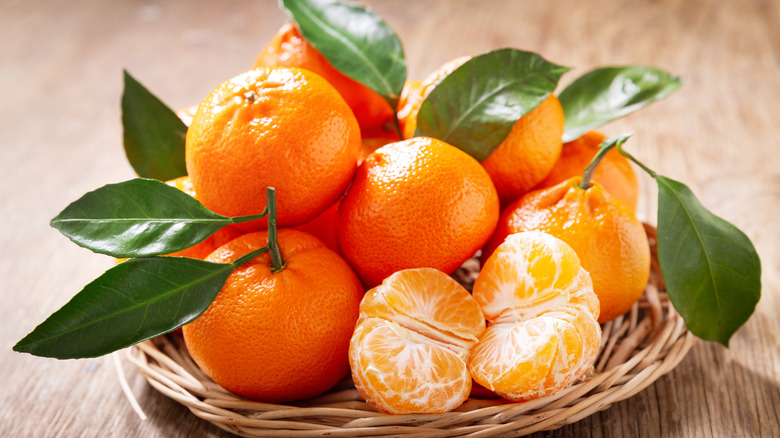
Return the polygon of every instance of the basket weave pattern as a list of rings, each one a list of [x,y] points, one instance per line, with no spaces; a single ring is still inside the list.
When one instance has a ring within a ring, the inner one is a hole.
[[[682,319],[668,300],[658,266],[655,244],[656,230],[650,226],[645,226],[653,253],[651,277],[643,296],[626,315],[602,325],[602,343],[594,368],[575,384],[554,395],[521,403],[506,401],[481,388],[475,388],[467,401],[455,411],[442,414],[393,415],[378,413],[366,404],[348,377],[324,395],[287,405],[270,404],[245,400],[228,392],[215,383],[198,368],[189,355],[180,334],[169,334],[138,344],[128,352],[128,358],[155,389],[189,408],[195,415],[239,436],[319,436],[326,435],[352,437],[363,436],[402,435],[411,437],[482,436],[520,436],[543,430],[553,430],[577,421],[638,393],[677,365],[695,342],[695,338],[686,328]],[[468,287],[476,277],[478,266],[473,260],[464,265],[454,276]]]

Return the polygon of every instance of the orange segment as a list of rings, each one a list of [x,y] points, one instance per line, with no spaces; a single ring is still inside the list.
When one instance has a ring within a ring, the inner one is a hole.
[[[536,398],[557,392],[574,382],[590,368],[595,360],[601,336],[600,327],[597,322],[599,306],[589,274],[581,267],[579,258],[572,248],[562,241],[548,234],[537,232],[512,234],[494,251],[483,267],[475,283],[473,296],[478,301],[491,324],[471,351],[468,368],[476,382],[511,400],[520,401]]]
[[[459,406],[470,393],[471,380],[462,355],[446,347],[432,343],[429,339],[390,321],[378,318],[369,318],[358,325],[351,342],[350,357],[353,368],[359,370],[355,380],[356,386],[369,404],[376,408],[389,413],[437,413],[446,412]]]
[[[562,321],[550,318],[535,318],[527,321],[491,325],[479,342],[472,350],[470,369],[473,379],[489,389],[503,395],[509,393],[523,393],[527,395],[536,395],[555,366],[561,334],[567,330]]]
[[[361,314],[395,321],[404,326],[434,339],[445,339],[449,342],[458,344],[466,348],[477,341],[477,337],[485,328],[485,321],[479,305],[459,283],[440,271],[430,268],[420,268],[397,272],[384,280],[382,284],[367,292],[361,304]]]
[[[549,235],[537,233],[532,237],[517,234],[508,236],[501,251],[486,261],[482,270],[487,275],[480,275],[475,283],[474,296],[480,304],[487,320],[497,320],[505,311],[514,315],[523,315],[530,309],[538,314],[545,309],[549,310],[557,308],[566,303],[566,294],[561,290],[572,282],[580,268],[579,259],[574,251],[563,242]]]
[[[463,287],[441,271],[429,268],[402,270],[390,276],[380,285],[366,293],[360,305],[360,316],[350,344],[350,363],[356,388],[371,406],[380,411],[391,413],[439,413],[451,410],[463,403],[469,395],[472,381],[467,366],[470,349],[485,330],[485,321],[479,305]]]

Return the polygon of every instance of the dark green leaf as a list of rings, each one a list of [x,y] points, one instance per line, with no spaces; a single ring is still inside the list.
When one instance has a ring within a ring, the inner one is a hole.
[[[109,184],[86,194],[68,206],[51,221],[51,225],[79,245],[98,253],[119,257],[134,257],[167,254],[190,247],[202,241],[221,228],[236,221],[212,212],[204,207],[190,195],[157,180],[138,178],[115,184]]]
[[[622,67],[606,67],[593,70],[578,78],[560,93],[559,98],[565,114],[565,131],[563,137],[564,142],[572,141],[590,130],[597,128],[615,119],[625,116],[669,95],[681,85],[681,80],[660,69],[640,66],[626,66]]]
[[[280,5],[295,21],[303,37],[329,60],[334,67],[347,76],[365,85],[383,97],[395,108],[404,84],[407,72],[405,59],[402,46],[396,34],[382,19],[366,7],[351,2],[328,0],[279,0]]]
[[[761,271],[760,260],[749,238],[733,225],[704,208],[686,185],[656,174],[659,191],[658,214],[658,254],[669,297],[675,308],[683,318],[691,332],[703,339],[715,341],[727,346],[730,338],[740,326],[744,324],[753,312],[760,297],[761,284],[760,279]]]
[[[458,147],[481,162],[506,138],[515,122],[536,107],[554,91],[558,81],[568,68],[548,62],[537,54],[513,49],[501,49],[474,57],[443,79],[424,100],[418,114],[415,136],[426,136],[436,138]]]
[[[175,113],[124,70],[124,92],[122,98],[122,114],[124,146],[127,157],[131,165],[140,177],[153,178],[165,181],[186,175],[185,156],[185,139],[187,127]]]
[[[155,257],[128,260],[113,267],[88,285],[59,310],[53,314],[13,347],[15,351],[26,352],[39,356],[63,359],[95,357],[112,352],[175,329],[194,320],[206,310],[222,288],[234,265],[213,263],[194,259],[173,257]]]

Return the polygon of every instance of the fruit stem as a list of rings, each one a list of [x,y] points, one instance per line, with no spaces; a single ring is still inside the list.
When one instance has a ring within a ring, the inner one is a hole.
[[[275,188],[271,187],[267,187],[267,200],[268,222],[268,246],[272,262],[271,267],[272,274],[284,270],[286,266],[286,262],[282,257],[278,243],[277,224],[276,199]]]
[[[604,140],[599,147],[599,150],[585,169],[579,186],[582,190],[587,190],[590,186],[593,175],[598,165],[605,155],[614,147],[619,147],[633,134],[624,134],[620,136],[610,138]]]

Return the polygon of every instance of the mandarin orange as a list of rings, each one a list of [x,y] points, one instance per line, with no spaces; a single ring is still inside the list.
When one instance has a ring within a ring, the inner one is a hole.
[[[584,268],[590,273],[595,291],[600,300],[600,313],[599,322],[606,322],[627,312],[642,294],[649,278],[650,264],[650,250],[644,227],[637,219],[632,209],[605,191],[598,182],[592,182],[587,190],[580,188],[581,177],[573,177],[553,187],[532,192],[511,204],[503,211],[494,235],[483,250],[483,263],[507,236],[518,232],[535,230],[546,232],[566,242],[575,250]]]
[[[442,272],[431,268],[401,270],[391,275],[380,285],[367,292],[360,305],[360,317],[350,344],[349,356],[353,379],[358,390],[368,404],[380,411],[396,414],[415,413],[440,413],[454,409],[464,402],[470,393],[472,380],[467,369],[469,350],[485,329],[485,320],[478,304],[460,284]]]
[[[575,176],[580,176],[599,150],[599,146],[605,139],[604,135],[595,131],[590,131],[579,138],[564,144],[560,157],[546,178],[536,186],[534,190],[551,187],[565,180]],[[592,179],[600,183],[610,194],[624,202],[628,206],[635,210],[639,193],[637,176],[632,167],[630,161],[616,150],[610,150],[601,160],[593,175]]]
[[[358,273],[366,286],[370,287],[380,283],[384,278],[401,269],[431,266],[450,274],[476,252],[489,238],[495,226],[499,212],[498,198],[490,178],[476,160],[458,149],[438,140],[427,138],[415,138],[383,146],[367,157],[358,169],[352,184],[339,206],[337,236],[340,251]]]
[[[318,238],[331,250],[338,252],[338,246],[336,236],[336,223],[337,219],[339,202],[337,201],[322,213],[313,219],[303,224],[294,227],[294,229],[308,233]]]
[[[510,400],[523,401],[555,393],[568,386],[583,375],[593,365],[599,348],[601,333],[598,323],[599,305],[588,272],[581,267],[578,256],[572,248],[561,240],[541,232],[526,232],[510,235],[489,257],[475,282],[473,294],[490,323],[485,333],[471,351],[469,369],[476,382]]]
[[[278,243],[286,265],[281,271],[271,272],[271,256],[266,252],[235,270],[228,278],[223,288],[205,313],[183,328],[184,339],[191,355],[200,368],[222,387],[240,396],[268,402],[281,403],[314,396],[328,390],[349,372],[348,349],[363,292],[359,279],[345,261],[313,236],[296,230],[282,229],[278,231]],[[267,244],[267,230],[243,235],[220,247],[208,257],[207,261],[228,263]]]
[[[271,41],[259,54],[254,63],[255,68],[266,66],[296,67],[309,70],[323,77],[338,90],[354,113],[360,126],[362,136],[366,138],[385,138],[393,140],[398,139],[394,126],[394,110],[384,98],[364,85],[348,77],[340,72],[315,48],[304,39],[295,25],[287,22],[278,32]]]
[[[564,115],[560,103],[555,95],[550,95],[535,108],[517,121],[504,141],[500,143],[482,163],[495,185],[502,205],[512,202],[530,190],[547,176],[560,155],[562,146],[561,138],[564,128]],[[444,78],[470,59],[470,57],[459,57],[448,62],[427,77],[418,89],[413,82],[408,85],[407,97],[403,100],[405,105],[399,108],[399,120],[405,137],[413,135],[417,125],[417,115],[424,99]]]
[[[263,211],[266,201],[266,186],[276,187],[279,199],[278,226],[294,226],[312,219],[329,207],[341,196],[354,173],[361,150],[359,129],[351,110],[332,86],[319,76],[307,70],[288,68],[261,68],[244,73],[221,84],[200,105],[187,132],[186,143],[186,163],[189,176],[200,200],[208,209],[230,217],[257,214]],[[240,224],[243,229],[265,227],[266,219]]]

